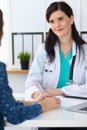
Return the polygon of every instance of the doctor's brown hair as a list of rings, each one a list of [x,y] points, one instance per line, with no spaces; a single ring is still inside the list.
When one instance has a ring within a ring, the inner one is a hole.
[[[46,11],[46,19],[49,24],[49,19],[52,13],[58,10],[60,10],[64,12],[69,18],[73,15],[73,12],[70,6],[65,2],[61,1],[62,2],[54,2],[51,4],[49,6]],[[49,58],[49,62],[53,62],[55,58],[55,54],[54,47],[57,41],[59,41],[58,36],[55,35],[51,29],[50,28],[46,38],[45,43],[45,47],[47,54]],[[81,45],[85,43],[85,42],[79,35],[74,22],[73,23],[71,27],[72,29],[72,37],[79,49],[80,52],[81,49]]]

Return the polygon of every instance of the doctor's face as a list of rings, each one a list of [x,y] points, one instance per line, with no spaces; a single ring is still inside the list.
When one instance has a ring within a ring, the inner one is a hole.
[[[74,16],[73,15],[69,18],[63,11],[59,10],[58,10],[54,12],[50,15],[49,21],[50,25],[50,26],[55,35],[57,35],[59,39],[60,39],[67,36],[67,35],[71,34],[71,25],[72,25],[74,20]]]

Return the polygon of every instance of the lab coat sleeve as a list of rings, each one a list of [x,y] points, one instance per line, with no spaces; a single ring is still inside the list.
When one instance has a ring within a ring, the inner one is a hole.
[[[46,53],[44,47],[45,47],[44,44],[41,44],[38,50],[34,60],[29,71],[29,73],[26,80],[25,85],[25,100],[32,99],[32,95],[34,92],[39,90],[44,91],[42,85],[42,80],[44,69],[45,64],[46,60]]]
[[[62,91],[67,95],[73,96],[73,95],[77,96],[75,95],[79,96],[83,95],[87,95],[87,84],[82,85],[72,84],[73,85],[66,86],[62,88]]]

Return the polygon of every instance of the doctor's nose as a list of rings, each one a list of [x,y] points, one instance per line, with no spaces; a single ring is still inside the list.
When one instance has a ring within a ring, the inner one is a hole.
[[[55,21],[55,25],[53,26],[57,27],[60,27],[60,22],[59,21]]]

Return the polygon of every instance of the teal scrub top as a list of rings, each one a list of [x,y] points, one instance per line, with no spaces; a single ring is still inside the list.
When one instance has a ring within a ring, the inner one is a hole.
[[[66,57],[64,55],[60,47],[59,51],[60,55],[60,74],[57,86],[57,88],[61,88],[65,86],[66,86],[66,85],[69,80],[70,68],[71,68],[70,61],[72,57],[72,49],[70,49],[70,51],[68,53]]]

